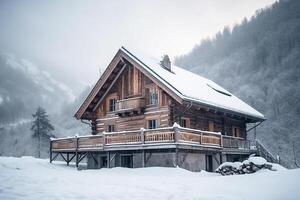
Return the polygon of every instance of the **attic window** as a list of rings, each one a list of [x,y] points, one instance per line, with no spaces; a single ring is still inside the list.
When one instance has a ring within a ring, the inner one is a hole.
[[[208,84],[206,85],[208,86],[214,90],[224,95],[231,97],[232,95],[226,92],[227,91],[222,91],[218,89],[217,89],[212,86]]]

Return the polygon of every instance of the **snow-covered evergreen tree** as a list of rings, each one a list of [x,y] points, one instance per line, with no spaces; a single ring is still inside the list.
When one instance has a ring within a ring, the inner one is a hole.
[[[54,137],[53,136],[51,133],[54,129],[53,125],[51,124],[45,109],[39,106],[35,114],[32,115],[34,119],[31,129],[33,132],[33,133],[32,137],[38,140],[38,157],[41,157],[41,144],[44,140],[45,141],[49,140],[50,137]]]

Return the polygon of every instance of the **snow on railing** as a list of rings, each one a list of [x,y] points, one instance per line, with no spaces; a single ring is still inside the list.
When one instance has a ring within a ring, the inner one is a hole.
[[[55,150],[64,149],[79,149],[84,148],[99,149],[103,149],[105,145],[109,146],[118,145],[128,145],[132,144],[137,145],[149,144],[182,143],[192,145],[198,145],[205,146],[223,148],[221,147],[230,148],[240,148],[249,149],[248,141],[242,138],[239,138],[227,136],[222,136],[221,133],[206,131],[199,130],[181,127],[177,123],[172,127],[168,127],[153,129],[146,129],[142,128],[139,130],[130,131],[110,132],[104,132],[98,135],[90,135],[70,137],[60,138],[52,138],[50,144],[51,142],[51,149]]]

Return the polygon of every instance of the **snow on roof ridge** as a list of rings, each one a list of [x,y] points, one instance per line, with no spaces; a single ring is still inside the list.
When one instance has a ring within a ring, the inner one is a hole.
[[[121,50],[138,63],[153,75],[170,89],[181,98],[186,100],[198,102],[228,110],[232,111],[249,116],[261,119],[265,119],[263,115],[259,112],[243,101],[228,91],[213,81],[204,77],[182,68],[172,64],[172,72],[169,71],[163,68],[159,65],[159,60],[146,56],[142,56],[139,54],[133,53],[125,48],[126,47],[121,47],[120,51]]]

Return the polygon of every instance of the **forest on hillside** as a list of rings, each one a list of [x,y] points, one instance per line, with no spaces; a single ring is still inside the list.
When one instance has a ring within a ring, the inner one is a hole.
[[[300,164],[300,88],[300,1],[295,0],[285,1],[282,0],[273,4],[271,7],[259,10],[249,20],[245,19],[240,23],[231,28],[226,27],[212,38],[203,40],[193,48],[191,52],[177,57],[175,63],[180,66],[213,80],[221,85],[252,106],[265,115],[266,121],[261,124],[257,129],[257,138],[275,155],[279,155],[283,162],[287,163],[290,167],[296,167],[295,160]]]

